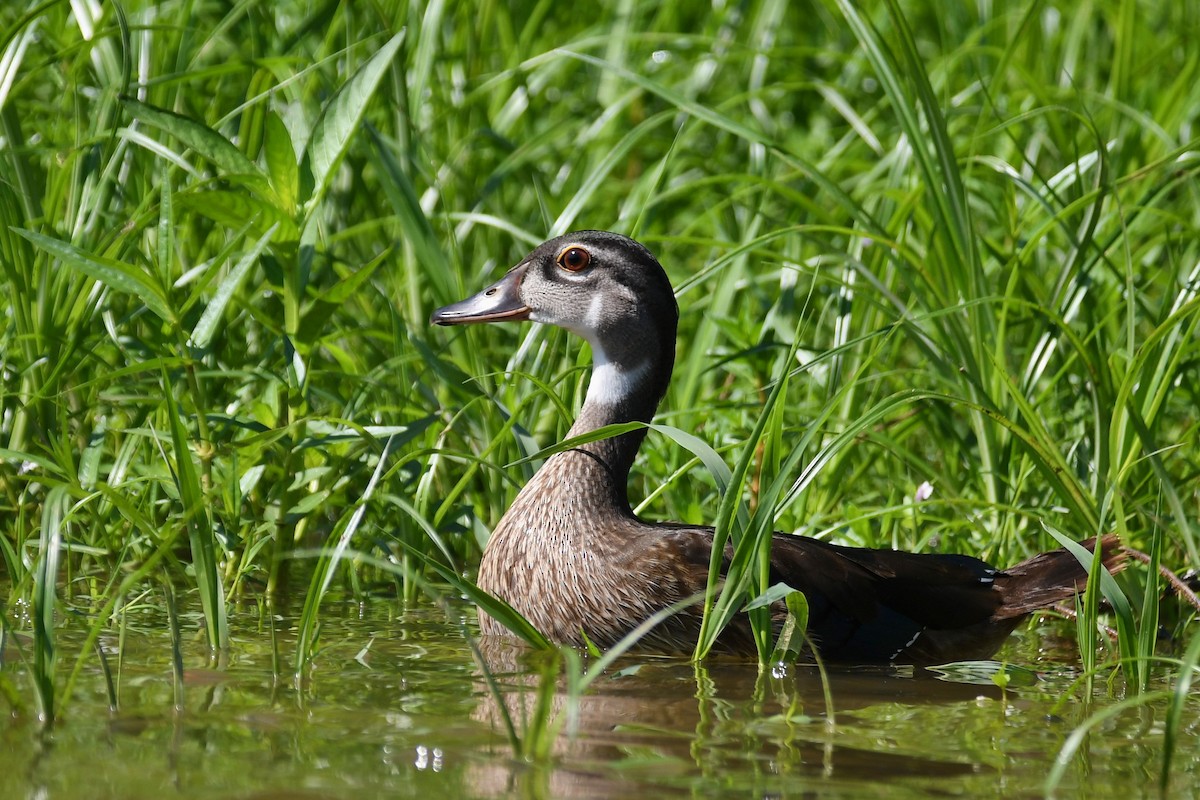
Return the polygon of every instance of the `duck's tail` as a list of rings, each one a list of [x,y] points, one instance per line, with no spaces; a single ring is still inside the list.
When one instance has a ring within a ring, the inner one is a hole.
[[[1039,554],[1002,571],[997,575],[996,584],[1004,599],[993,617],[998,620],[1015,618],[1053,605],[1081,593],[1087,584],[1088,572],[1074,553],[1065,549],[1059,549]],[[1127,555],[1117,536],[1109,534],[1102,537],[1099,544],[1103,566],[1112,574],[1125,568]],[[1093,538],[1079,544],[1090,552],[1095,552],[1097,540]]]

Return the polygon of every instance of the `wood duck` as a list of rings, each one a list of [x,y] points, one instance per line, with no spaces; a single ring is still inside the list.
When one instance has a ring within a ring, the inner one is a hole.
[[[634,515],[627,498],[627,477],[646,431],[639,429],[552,455],[522,490],[496,527],[483,552],[478,586],[508,602],[549,639],[562,644],[611,646],[654,613],[705,590],[714,532],[710,527],[645,522]],[[770,579],[802,591],[810,605],[809,635],[824,659],[845,662],[933,663],[990,657],[1025,616],[1081,592],[1087,576],[1075,557],[1063,549],[1043,553],[1002,571],[972,557],[846,547],[777,531],[772,543]],[[579,436],[610,424],[651,420],[667,388],[674,364],[678,308],[667,274],[646,246],[611,231],[580,231],[542,243],[498,281],[472,297],[433,312],[432,323],[447,325],[524,320],[560,326],[582,337],[592,346],[593,370],[583,406],[568,436]],[[677,651],[691,650],[697,639],[701,611],[694,606],[652,629],[642,646]],[[744,614],[723,632],[720,646],[729,651],[754,653],[754,646]],[[1123,555],[1114,536],[1102,540],[1105,566],[1118,569]],[[502,624],[481,613],[483,634],[506,634]]]

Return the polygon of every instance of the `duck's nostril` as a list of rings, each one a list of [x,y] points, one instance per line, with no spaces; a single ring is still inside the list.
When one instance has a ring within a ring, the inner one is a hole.
[[[497,288],[490,288],[492,289],[488,289],[485,293],[486,296],[492,296],[497,292]]]

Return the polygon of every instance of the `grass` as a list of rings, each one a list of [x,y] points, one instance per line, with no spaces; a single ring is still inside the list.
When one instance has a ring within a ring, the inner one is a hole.
[[[1200,564],[1198,421],[1200,371],[1200,87],[1199,16],[1190,5],[1096,0],[1065,12],[1046,2],[921,9],[895,3],[626,4],[589,16],[552,4],[128,2],[7,4],[0,17],[0,282],[6,302],[0,336],[0,505],[6,630],[32,632],[30,704],[52,722],[93,651],[87,646],[67,674],[55,648],[55,615],[78,609],[97,635],[120,624],[124,604],[163,581],[199,597],[211,646],[227,645],[227,615],[257,613],[256,598],[302,599],[297,672],[320,646],[320,600],[329,592],[412,600],[431,584],[466,592],[489,528],[569,424],[586,382],[587,349],[563,332],[533,328],[433,331],[428,311],[483,286],[547,235],[582,226],[635,234],[658,254],[676,285],[682,310],[676,377],[635,472],[633,491],[648,518],[717,524],[744,547],[730,595],[708,598],[718,624],[763,591],[761,536],[775,528],[852,544],[977,554],[1004,565],[1056,544],[1111,531],[1170,567]],[[1147,688],[1155,650],[1189,648],[1179,678],[1197,663],[1190,615],[1160,604],[1156,571],[1133,568],[1122,581],[1131,604],[1115,654],[1094,636],[1099,593],[1091,591],[1078,625],[1087,675],[1121,662],[1130,691]]]

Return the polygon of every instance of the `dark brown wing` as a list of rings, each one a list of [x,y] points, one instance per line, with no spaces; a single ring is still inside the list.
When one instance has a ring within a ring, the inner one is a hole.
[[[1087,578],[1075,557],[1063,549],[1041,554],[1003,572],[976,558],[961,555],[923,554],[839,546],[804,537],[776,533],[773,540],[770,579],[803,592],[809,604],[809,634],[825,659],[846,662],[922,662],[983,658],[992,655],[1015,626],[1026,614],[1072,596]],[[711,550],[712,530],[680,527],[663,534],[677,540],[672,545],[703,583]],[[1119,570],[1121,558],[1115,537],[1105,537],[1106,567]],[[731,631],[740,640],[745,632]]]
[[[798,536],[775,535],[772,553],[772,580],[782,582],[805,593],[810,609],[809,633],[826,659],[845,661],[886,661],[909,660],[903,654],[932,631],[973,628],[992,619],[1004,599],[995,587],[998,571],[979,559],[959,555],[919,554],[838,546]],[[1012,629],[1008,625],[1001,636]]]

